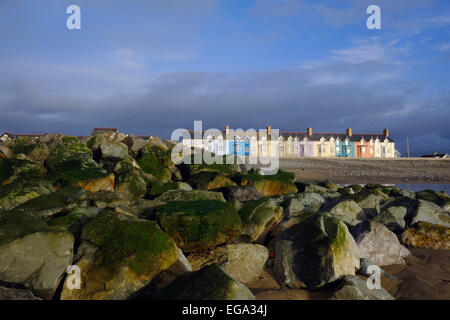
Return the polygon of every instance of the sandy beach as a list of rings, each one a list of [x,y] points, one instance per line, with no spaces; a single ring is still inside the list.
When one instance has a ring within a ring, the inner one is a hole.
[[[450,300],[450,250],[416,249],[410,249],[412,255],[405,259],[407,265],[398,265],[384,266],[382,269],[396,276],[399,280],[392,280],[388,278],[382,277],[381,282],[382,287],[384,288],[398,300]],[[319,300],[331,298],[332,291],[322,290],[314,291],[303,289],[294,289],[282,288],[274,278],[271,269],[267,268],[260,278],[249,285],[250,289],[259,300]]]

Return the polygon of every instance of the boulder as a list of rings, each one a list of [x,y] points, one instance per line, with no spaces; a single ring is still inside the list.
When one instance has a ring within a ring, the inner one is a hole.
[[[425,190],[416,193],[416,198],[419,199],[428,201],[433,203],[439,206],[449,213],[450,210],[450,198],[447,193],[443,192],[440,192],[432,190]]]
[[[164,149],[160,147],[153,147],[139,158],[138,163],[142,170],[147,173],[155,177],[157,181],[164,183],[170,181],[172,174],[170,168],[175,167],[171,159],[171,152]],[[145,149],[147,150],[148,145]]]
[[[358,199],[356,200],[358,205],[362,208],[365,214],[365,219],[372,219],[377,216],[380,212],[380,205],[384,202],[384,198],[382,196],[373,194],[374,193],[370,193],[366,195],[361,195],[365,192],[361,192],[357,194],[362,196],[360,197],[362,198],[356,197]]]
[[[87,196],[85,190],[76,186],[67,186],[56,191],[45,195],[42,195],[27,202],[17,207],[16,210],[21,210],[30,211],[44,218],[49,218],[56,214],[63,213],[67,213],[74,207],[87,204]]]
[[[318,193],[305,192],[293,196],[289,196],[280,204],[283,208],[283,213],[286,218],[295,217],[305,217],[315,213],[319,211],[319,210],[325,202],[325,199]]]
[[[205,252],[193,253],[189,255],[188,259],[194,271],[196,271],[202,268],[206,265],[217,263],[235,279],[245,284],[247,284],[257,279],[262,274],[266,262],[268,258],[268,250],[263,246],[255,244],[244,244],[230,244],[213,249]]]
[[[42,179],[38,179],[18,179],[6,185],[0,187],[0,210],[9,210],[18,206],[30,200],[38,197],[42,195],[48,194],[55,191],[55,189],[50,182]]]
[[[224,196],[227,201],[235,199],[239,201],[248,201],[257,200],[261,199],[261,196],[255,187],[251,186],[233,186],[229,187],[223,188],[220,191],[222,192]]]
[[[277,195],[298,193],[298,190],[294,183],[295,177],[292,173],[279,170],[277,174],[271,175],[261,175],[255,172],[249,172],[241,174],[238,178],[240,185],[247,185],[254,186],[262,197],[277,196]]]
[[[383,288],[377,289],[369,289],[367,285],[366,281],[356,276],[349,276],[344,278],[341,282],[340,287],[332,296],[331,300],[394,300],[396,299]]]
[[[77,184],[76,185],[92,193],[94,193],[100,191],[114,191],[115,181],[115,177],[114,173],[112,173],[105,177],[101,177],[94,179],[85,180],[77,182]]]
[[[183,190],[188,191],[193,190],[191,186],[188,184],[184,182],[177,182],[171,181],[166,183],[156,182],[151,185],[150,189],[147,194],[150,198],[154,198],[159,196],[165,192],[171,190]]]
[[[71,264],[73,255],[74,238],[72,234],[68,232],[56,231],[47,226],[39,216],[25,211],[7,211],[0,214],[0,281],[10,283],[19,284],[29,289],[34,293],[42,298],[49,299],[53,297],[61,279],[67,268]]]
[[[121,193],[112,192],[108,191],[100,191],[95,193],[89,194],[89,200],[98,208],[102,209],[109,208],[113,209],[117,207],[122,205],[127,206],[131,204],[131,201],[125,198],[125,196]]]
[[[237,211],[231,203],[226,203],[216,200],[195,200],[193,201],[173,201],[156,208],[155,216],[163,230],[171,237],[184,252],[191,252],[213,248],[235,238],[241,233],[242,227],[242,223]]]
[[[155,202],[162,203],[160,204],[167,203],[173,201],[185,201],[206,200],[215,200],[223,202],[226,202],[224,198],[222,193],[218,192],[209,191],[201,190],[170,190],[165,192],[161,195],[155,199]]]
[[[450,249],[450,228],[440,225],[436,225],[426,222],[419,222],[408,229],[407,228],[401,236],[402,243],[403,243],[408,247],[416,248],[433,249]]]
[[[239,212],[244,226],[242,234],[243,239],[255,243],[262,243],[267,235],[283,218],[283,211],[281,207],[277,206],[274,200],[270,198],[264,198],[262,199],[245,203]]]
[[[379,266],[377,264],[369,259],[365,258],[361,258],[360,261],[360,269],[356,272],[366,277],[370,277],[372,275],[373,271],[369,272],[369,267],[373,265]],[[392,280],[398,280],[398,278],[388,273],[382,269],[380,267],[380,275],[383,277],[388,278]]]
[[[130,154],[134,157],[138,157],[144,147],[145,147],[147,143],[144,139],[137,137],[133,135],[129,135],[121,142],[124,144],[128,147],[128,150]]]
[[[80,268],[82,281],[80,290],[70,290],[67,284],[68,278],[64,284],[61,295],[61,300],[116,300],[127,299],[134,293],[146,286],[157,274],[168,268],[178,260],[178,250],[172,239],[162,232],[154,221],[149,221],[132,218],[109,211],[105,211],[92,218],[83,228],[81,238],[82,242],[79,251],[80,255],[75,264]]]
[[[417,208],[410,217],[406,217],[410,220],[409,225],[412,225],[418,222],[422,221],[427,222],[433,224],[441,225],[446,227],[450,227],[450,216],[448,212],[444,211],[445,210],[432,202],[420,199]]]
[[[365,214],[363,210],[355,201],[351,200],[346,200],[338,203],[329,210],[329,213],[333,216],[339,219],[344,222],[348,225],[352,226],[356,225],[362,221],[366,218]]]
[[[100,154],[100,158],[103,159],[114,161],[119,161],[125,159],[128,155],[128,146],[122,143],[101,143],[99,147]]]
[[[146,195],[147,189],[147,183],[154,180],[154,177],[143,172],[135,160],[131,158],[127,158],[124,160],[119,162],[115,165],[114,170],[116,177],[115,191],[122,194],[125,198],[132,200],[136,200]]]
[[[317,193],[321,195],[322,197],[327,198],[334,198],[339,197],[342,195],[336,191],[334,191],[325,187],[314,184],[307,184],[305,185],[304,186],[304,192],[315,193]]]
[[[201,172],[191,177],[188,182],[192,186],[196,189],[205,190],[212,190],[221,188],[225,187],[236,186],[235,182],[224,176],[213,172]]]
[[[275,242],[275,250],[274,273],[280,284],[295,288],[303,287],[303,282],[309,289],[316,289],[347,275],[355,275],[355,273],[360,267],[360,252],[353,238],[349,232],[347,227],[344,223],[328,214],[317,213],[286,230],[282,235],[280,239]]]
[[[210,264],[195,272],[188,273],[179,277],[173,281],[170,285],[163,289],[154,296],[154,299],[163,300],[254,300],[255,298],[249,289],[243,284],[236,280],[217,264]]]
[[[44,173],[45,175],[45,170],[40,163],[32,161],[26,160],[21,160],[16,158],[10,159],[0,159],[0,185],[5,185],[10,183],[18,179],[36,179],[40,178]]]
[[[35,296],[30,290],[22,289],[11,288],[0,286],[0,301],[9,300],[41,300]]]
[[[78,240],[81,233],[82,228],[88,221],[99,213],[100,209],[96,207],[88,206],[86,207],[76,207],[67,214],[62,216],[55,216],[50,220],[46,223],[55,230],[67,231],[71,232]]]
[[[0,159],[8,159],[12,157],[13,156],[13,152],[6,146],[0,145]]]
[[[405,217],[407,213],[407,208],[402,206],[390,206],[383,210],[380,215],[379,215],[373,220],[380,223],[387,227],[390,230],[395,233],[399,233],[403,231],[405,227]]]
[[[405,264],[404,257],[409,256],[410,254],[409,250],[402,246],[394,233],[378,222],[373,221],[369,223],[364,223],[362,228],[356,232],[353,232],[362,257],[369,259],[379,266],[382,266],[396,264]]]

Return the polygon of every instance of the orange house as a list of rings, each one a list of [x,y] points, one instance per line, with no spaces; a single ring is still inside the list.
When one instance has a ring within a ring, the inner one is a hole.
[[[363,136],[362,138],[356,142],[355,143],[355,156],[358,158],[368,158],[375,157],[375,141],[372,137],[371,139],[366,141]]]

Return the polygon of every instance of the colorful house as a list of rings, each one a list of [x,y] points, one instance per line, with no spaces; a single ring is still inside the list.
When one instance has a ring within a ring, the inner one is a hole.
[[[269,125],[265,130],[244,132],[242,131],[232,132],[227,124],[225,130],[213,135],[205,133],[198,138],[190,141],[191,145],[199,148],[203,148],[211,152],[218,154],[234,154],[238,156],[268,156],[284,158],[307,157],[347,157],[370,158],[376,157],[383,158],[395,158],[395,143],[389,136],[389,130],[385,129],[382,134],[354,134],[351,128],[347,129],[345,133],[313,133],[311,126],[304,132],[281,132],[277,135],[273,135]]]

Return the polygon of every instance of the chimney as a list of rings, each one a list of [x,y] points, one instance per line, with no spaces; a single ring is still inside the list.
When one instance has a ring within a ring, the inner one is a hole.
[[[271,126],[269,126],[271,125],[267,126],[267,135],[271,135]]]
[[[225,128],[225,134],[228,134],[229,132],[229,125],[226,125]]]
[[[351,137],[352,135],[352,129],[350,128],[349,127],[346,131],[347,135]]]
[[[383,132],[384,136],[388,137],[389,135],[389,128],[388,130],[387,128],[383,130]]]
[[[306,130],[306,135],[308,136],[312,136],[312,127],[308,127]]]

